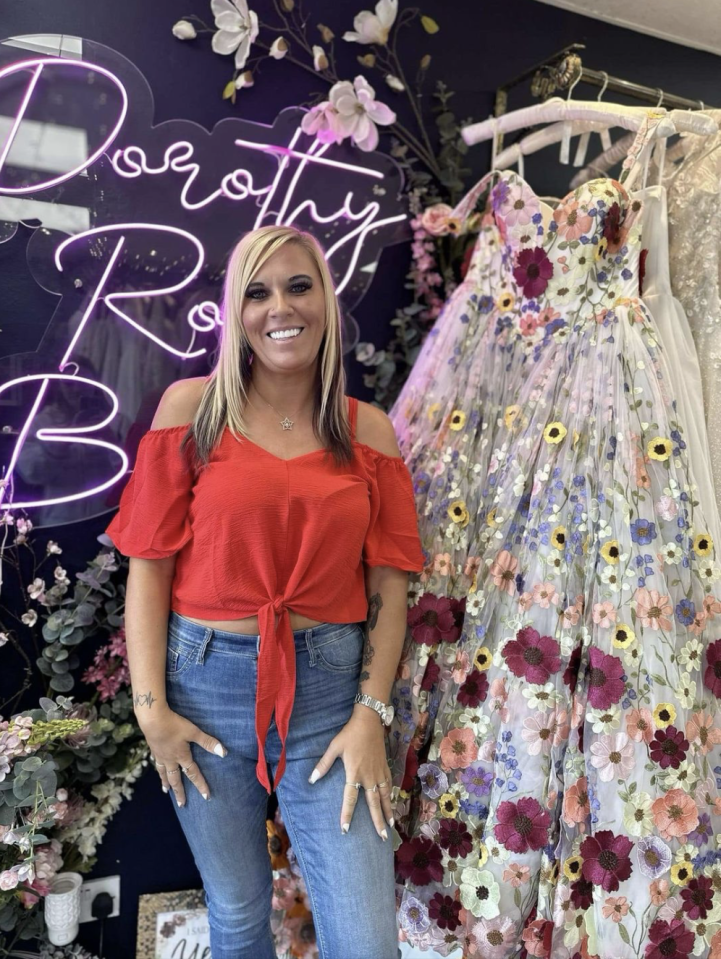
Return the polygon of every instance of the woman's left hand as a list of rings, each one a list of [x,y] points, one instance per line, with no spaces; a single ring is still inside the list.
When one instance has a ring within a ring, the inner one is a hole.
[[[383,840],[387,840],[386,820],[392,828],[394,822],[391,803],[391,776],[387,761],[384,729],[376,712],[363,705],[356,705],[350,720],[330,743],[325,753],[318,762],[309,780],[313,784],[329,771],[336,759],[340,756],[344,762],[346,782],[340,820],[342,832],[348,833],[359,793],[353,784],[360,782],[365,791],[365,796],[376,830]]]

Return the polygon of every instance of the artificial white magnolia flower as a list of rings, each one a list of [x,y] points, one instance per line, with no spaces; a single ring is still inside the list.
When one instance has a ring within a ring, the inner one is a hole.
[[[305,115],[301,123],[301,129],[307,134],[316,137],[321,143],[340,143],[344,137],[335,127],[337,113],[328,100],[324,101],[309,110]],[[367,344],[371,349],[369,356],[372,355],[372,344]],[[366,362],[366,359],[359,359],[360,362]]]
[[[330,103],[338,115],[334,121],[334,127],[344,138],[349,136],[360,149],[367,152],[377,148],[379,137],[376,124],[389,125],[396,121],[396,114],[385,104],[375,101],[375,91],[364,77],[358,75],[352,84],[348,81],[337,82],[330,90]]]
[[[271,46],[269,54],[272,58],[279,60],[283,58],[287,54],[289,47],[287,43],[283,37],[278,37]]]
[[[340,143],[349,136],[359,148],[365,151],[370,151],[376,148],[379,139],[376,124],[387,125],[394,123],[397,116],[389,107],[374,100],[375,92],[363,76],[357,76],[353,84],[348,81],[337,82],[330,90],[330,99],[316,105],[304,116],[301,126],[304,133],[315,136],[323,143]]]
[[[406,89],[403,83],[396,75],[388,74],[385,78],[386,82],[389,87],[395,91],[402,92]]]
[[[357,42],[363,44],[375,44],[386,45],[388,38],[389,32],[396,18],[398,9],[398,0],[379,0],[375,8],[375,15],[367,10],[361,11],[354,19],[354,26],[355,30],[344,33],[343,39],[350,42]]]
[[[313,54],[314,68],[317,72],[327,69],[329,65],[327,57],[322,47],[315,44],[312,49]]]
[[[186,20],[181,19],[175,23],[172,29],[173,36],[181,40],[187,40],[196,38],[197,33],[193,24]]]
[[[239,90],[243,88],[253,86],[254,84],[254,79],[251,71],[244,71],[235,79],[235,87]]]
[[[255,12],[249,10],[247,0],[211,0],[211,8],[219,31],[212,36],[212,47],[215,52],[222,55],[229,55],[235,51],[235,65],[238,70],[242,70],[248,57],[251,46],[259,34],[258,18]]]

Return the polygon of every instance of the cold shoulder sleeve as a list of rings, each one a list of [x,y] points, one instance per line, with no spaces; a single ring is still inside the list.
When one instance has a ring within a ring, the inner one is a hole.
[[[182,548],[193,535],[189,515],[194,475],[188,454],[181,454],[180,443],[188,425],[150,430],[144,434],[139,443],[134,469],[121,495],[118,510],[105,531],[120,553],[126,556],[153,559],[171,556]]]
[[[366,446],[364,456],[369,480],[371,513],[369,525],[364,542],[363,559],[367,566],[389,566],[408,571],[419,572],[423,570],[425,563],[418,530],[418,523],[411,475],[402,457],[392,457]]]

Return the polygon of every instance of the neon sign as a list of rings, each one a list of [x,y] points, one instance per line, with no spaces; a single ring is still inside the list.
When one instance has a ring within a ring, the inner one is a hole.
[[[122,106],[114,126],[107,139],[80,164],[62,175],[37,184],[32,184],[15,187],[0,182],[0,194],[17,195],[28,194],[47,189],[75,176],[96,160],[115,139],[121,128],[126,117],[128,106],[128,97],[124,86],[110,71],[96,64],[87,63],[81,60],[48,57],[20,61],[0,70],[0,82],[30,70],[32,71],[26,90],[0,154],[0,174],[6,166],[9,153],[16,139],[21,123],[27,112],[32,98],[43,72],[55,65],[61,65],[63,69],[78,69],[96,71],[116,85],[121,96]]]
[[[325,158],[323,154],[329,150],[331,145],[314,141],[307,152],[295,149],[302,132],[298,125],[288,146],[271,145],[236,139],[234,145],[280,157],[277,171],[270,184],[256,188],[251,172],[242,168],[234,169],[225,175],[217,189],[198,201],[189,200],[189,192],[200,176],[200,165],[193,159],[194,147],[186,141],[179,141],[167,148],[161,166],[151,167],[143,150],[135,145],[114,152],[112,159],[113,170],[121,177],[132,178],[165,174],[170,171],[189,174],[180,193],[180,203],[187,210],[200,210],[221,196],[234,202],[263,197],[262,205],[252,224],[253,229],[265,224],[266,220],[279,224],[293,224],[306,208],[316,223],[328,223],[346,218],[351,221],[361,221],[359,225],[327,250],[326,255],[329,264],[340,247],[355,238],[354,252],[349,266],[336,286],[338,294],[343,292],[357,261],[359,250],[369,231],[384,226],[405,221],[407,216],[403,214],[377,220],[380,205],[376,202],[367,203],[359,212],[352,211],[353,191],[347,193],[341,207],[324,214],[320,213],[314,199],[305,199],[288,213],[292,198],[298,189],[304,169],[308,166],[327,166],[343,173],[383,179],[383,173],[366,167]],[[283,193],[281,186],[285,174],[290,172],[290,160],[300,161]],[[275,215],[269,212],[270,203],[281,195],[282,203]]]
[[[271,127],[226,117],[210,132],[187,121],[175,120],[151,127],[152,99],[145,80],[131,63],[107,48],[81,41],[83,56],[33,56],[23,59],[10,42],[0,45],[0,116],[11,116],[9,132],[0,146],[0,219],[10,219],[2,197],[37,208],[84,209],[91,228],[37,229],[28,245],[28,264],[38,283],[61,299],[37,352],[0,358],[0,406],[16,410],[11,434],[15,443],[3,462],[0,504],[4,509],[36,509],[35,524],[65,522],[106,511],[114,505],[130,460],[121,445],[131,432],[145,429],[160,393],[170,381],[192,373],[214,347],[222,321],[218,304],[223,264],[233,244],[244,231],[268,223],[293,223],[316,234],[323,245],[343,303],[345,349],[351,349],[358,332],[349,310],[364,296],[383,246],[407,238],[407,219],[399,200],[402,177],[396,164],[383,154],[361,154],[346,145],[321,144],[300,132],[303,110],[284,109]],[[89,145],[80,158],[70,149],[57,164],[21,148],[31,126],[76,133],[101,107],[104,112],[92,130],[80,130]],[[51,461],[62,442],[88,464],[73,475],[73,489],[52,489],[60,478]],[[30,440],[38,463],[47,455],[47,469],[28,469]],[[66,113],[58,112],[50,96],[65,91]],[[21,43],[35,53],[46,46],[33,48],[33,36]],[[40,493],[22,485],[39,485]],[[101,430],[106,438],[88,436]]]

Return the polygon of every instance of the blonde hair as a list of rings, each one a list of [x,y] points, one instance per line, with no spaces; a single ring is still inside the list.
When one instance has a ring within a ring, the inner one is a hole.
[[[340,465],[351,461],[353,453],[345,401],[346,386],[342,355],[340,311],[332,277],[321,246],[311,234],[290,226],[277,225],[258,228],[245,234],[231,252],[224,282],[221,303],[222,328],[216,364],[206,380],[198,409],[181,444],[182,449],[193,440],[196,451],[196,464],[206,466],[212,450],[221,439],[226,425],[236,439],[248,436],[243,413],[252,377],[252,350],[242,323],[242,307],[249,284],[268,259],[286,243],[297,243],[308,252],[318,269],[323,287],[326,325],[319,352],[318,374],[314,396],[313,423],[314,433]]]

